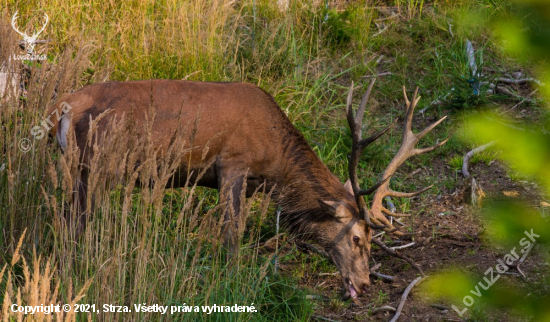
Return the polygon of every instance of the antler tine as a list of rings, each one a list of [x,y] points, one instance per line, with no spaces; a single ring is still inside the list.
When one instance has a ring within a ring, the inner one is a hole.
[[[360,189],[359,194],[364,196],[365,195],[369,195],[375,192],[380,186],[386,182],[389,178],[386,178],[378,182],[372,187],[366,190],[361,190]]]
[[[45,29],[49,20],[48,14],[44,13],[46,18],[46,20],[41,30],[33,34],[33,38],[37,37],[40,33],[42,33],[44,29]]]
[[[397,117],[393,122],[384,129],[378,132],[367,138],[360,141],[359,144],[361,151],[391,129],[397,122]]]
[[[413,155],[417,155],[432,151],[445,144],[448,140],[447,138],[446,140],[429,147],[419,149],[415,149]]]
[[[27,35],[24,33],[20,32],[16,26],[16,21],[18,17],[18,11],[16,11],[12,19],[12,24],[13,28],[16,32],[22,36],[26,37]]]
[[[414,114],[414,110],[416,106],[416,105],[420,99],[421,98],[416,96],[418,96],[418,86],[416,89],[414,93],[413,99],[411,104],[406,95],[406,90],[404,85],[404,90],[406,102],[407,102],[406,109],[406,116],[404,124],[404,135],[410,133],[408,132],[412,132],[412,119]]]
[[[410,106],[410,102],[409,100],[406,92],[406,88],[404,84],[403,87],[403,93],[407,108],[408,108],[409,104]]]
[[[355,140],[356,133],[355,132],[355,126],[356,128],[355,119],[353,113],[352,101],[353,95],[354,86],[354,82],[352,81],[350,88],[348,92],[347,100],[346,105],[346,112],[348,124],[350,127],[353,139]]]
[[[362,123],[363,118],[366,106],[367,103],[376,80],[376,78],[374,78],[370,84],[365,94],[364,94],[359,107],[356,114],[355,119],[355,123],[361,125]]]
[[[389,196],[400,198],[411,198],[420,194],[428,190],[433,187],[433,183],[432,185],[428,186],[414,192],[407,193],[405,192],[401,192],[395,191],[390,189],[390,192],[386,195]]]
[[[444,120],[448,117],[446,116],[445,116],[433,123],[427,127],[421,132],[417,134],[416,135],[418,139],[421,139],[428,133],[432,130]]]
[[[347,96],[346,109],[347,119],[352,135],[352,150],[349,160],[348,169],[350,177],[350,180],[355,197],[357,205],[359,209],[359,215],[364,218],[368,226],[374,229],[382,229],[386,227],[383,225],[377,225],[372,222],[365,202],[362,196],[357,173],[357,168],[362,151],[366,146],[388,130],[389,128],[377,133],[366,140],[362,140],[362,120],[368,99],[374,84],[374,80],[369,86],[367,92],[363,97],[361,104],[356,114],[354,116],[353,105],[352,107],[354,83],[352,82]]]
[[[444,117],[432,124],[418,134],[412,133],[412,121],[415,108],[420,99],[418,96],[418,86],[416,89],[411,103],[408,98],[405,86],[403,88],[404,98],[406,102],[406,115],[403,127],[403,141],[397,153],[387,167],[383,173],[384,182],[379,186],[374,195],[372,205],[369,214],[373,223],[378,224],[382,224],[387,226],[383,229],[387,232],[394,232],[399,235],[403,235],[403,233],[399,232],[389,221],[383,214],[396,217],[403,217],[403,214],[394,214],[383,206],[383,199],[388,196],[406,198],[410,198],[425,192],[433,186],[426,187],[415,192],[408,193],[395,191],[389,188],[389,179],[394,175],[397,170],[409,157],[434,150],[447,142],[447,140],[426,148],[417,149],[415,146],[421,138],[442,122],[447,117]]]

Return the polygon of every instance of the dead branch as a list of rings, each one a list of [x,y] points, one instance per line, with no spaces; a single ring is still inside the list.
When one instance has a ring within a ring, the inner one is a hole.
[[[406,300],[409,293],[415,285],[426,278],[427,277],[417,277],[416,279],[412,281],[406,289],[401,298],[401,300],[396,312],[396,313],[390,322],[396,322],[398,319],[404,306]]]
[[[339,321],[319,316],[312,315],[311,317],[314,319],[323,321],[332,322],[339,322]]]
[[[370,276],[376,277],[384,281],[385,282],[393,283],[395,281],[396,277],[394,276],[386,275],[381,273],[375,272],[371,270],[370,272]]]
[[[534,78],[530,78],[514,79],[501,77],[497,79],[497,82],[505,83],[507,84],[511,84],[520,85],[528,83],[536,83],[537,85],[544,86],[544,84],[540,81]]]
[[[476,148],[468,152],[463,158],[463,163],[461,172],[462,174],[465,178],[469,178],[470,174],[468,170],[469,161],[471,157],[475,154],[481,152],[494,145],[496,141],[491,141],[491,142]]]
[[[429,305],[432,307],[443,311],[446,310],[450,310],[451,308],[447,306],[438,304],[431,304],[433,305]]]
[[[372,310],[370,313],[374,315],[375,314],[381,312],[390,311],[394,312],[397,310],[393,307],[389,306],[383,306]]]
[[[411,243],[404,245],[399,246],[391,247],[392,250],[396,250],[403,249],[413,246],[417,243],[414,242],[411,242]]]
[[[451,21],[447,21],[448,26],[448,30],[452,38],[453,36],[454,38],[454,35],[452,29],[452,28],[454,25],[449,22]]]
[[[383,76],[387,76],[392,75],[392,72],[385,72],[383,73],[382,73],[374,75],[368,75],[362,77],[364,78],[375,78]]]
[[[388,247],[381,241],[377,239],[373,238],[372,241],[373,242],[383,250],[392,256],[397,257],[406,261],[423,276],[425,276],[425,275],[422,269],[416,263],[406,256],[404,255],[399,254],[397,251],[392,249]]]

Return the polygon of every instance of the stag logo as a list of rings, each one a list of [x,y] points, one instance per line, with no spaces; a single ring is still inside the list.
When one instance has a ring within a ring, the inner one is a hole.
[[[47,14],[43,14],[45,15],[45,21],[43,27],[37,32],[35,32],[32,36],[28,36],[26,32],[21,32],[17,27],[16,23],[18,16],[18,12],[17,10],[12,18],[12,26],[16,32],[22,36],[24,41],[25,47],[26,50],[29,55],[33,55],[34,53],[34,48],[37,43],[37,39],[39,35],[43,32],[47,24],[48,24],[49,18]]]

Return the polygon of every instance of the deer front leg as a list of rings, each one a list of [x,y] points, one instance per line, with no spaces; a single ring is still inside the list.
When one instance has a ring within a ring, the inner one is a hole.
[[[239,217],[241,216],[244,195],[243,192],[245,188],[246,177],[243,171],[238,171],[234,170],[226,171],[221,170],[218,177],[220,196],[220,202],[223,206],[224,210],[224,225],[223,229],[224,235],[224,245],[228,251],[227,260],[229,261],[237,255],[240,239],[242,232],[242,226],[243,218]]]

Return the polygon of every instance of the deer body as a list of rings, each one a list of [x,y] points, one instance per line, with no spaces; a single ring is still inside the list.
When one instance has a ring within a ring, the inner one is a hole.
[[[192,142],[192,149],[182,159],[173,181],[176,186],[185,184],[189,171],[196,173],[207,166],[206,174],[196,183],[203,186],[220,189],[220,196],[229,196],[226,201],[236,210],[240,209],[240,195],[245,182],[248,194],[264,183],[267,190],[273,188],[276,202],[282,207],[282,221],[295,233],[307,235],[325,247],[340,271],[345,288],[354,298],[365,291],[369,283],[368,257],[370,250],[370,230],[363,219],[358,217],[359,212],[349,185],[344,187],[314,153],[302,135],[291,123],[270,95],[254,85],[242,83],[214,83],[171,80],[154,80],[150,81],[114,82],[91,85],[60,99],[58,103],[50,108],[50,113],[65,102],[72,107],[50,131],[62,145],[66,144],[69,131],[73,131],[80,151],[89,151],[86,146],[90,120],[111,109],[110,113],[99,122],[98,132],[105,131],[110,119],[131,116],[137,127],[144,127],[151,106],[155,113],[152,129],[154,145],[167,150],[175,132],[188,142]],[[238,240],[239,226],[229,230],[227,239],[231,249],[235,250]],[[83,184],[78,188],[80,195],[86,197],[86,175],[83,173]],[[82,152],[81,158],[83,163],[88,162],[91,156],[89,152]],[[225,211],[225,221],[232,222],[230,211]],[[178,128],[186,129],[177,133]]]

